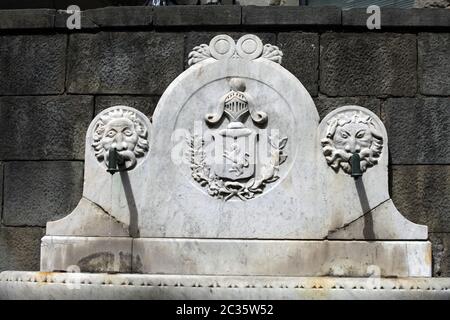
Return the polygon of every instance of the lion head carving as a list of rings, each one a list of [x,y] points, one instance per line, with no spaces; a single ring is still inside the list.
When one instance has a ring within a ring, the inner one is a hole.
[[[354,153],[358,153],[361,159],[360,164],[361,171],[365,172],[367,168],[376,165],[383,149],[383,137],[377,129],[372,117],[368,115],[364,114],[360,111],[349,111],[340,113],[327,122],[328,126],[326,137],[322,140],[323,152],[328,163],[336,172],[341,168],[347,173],[351,174],[351,166],[349,162],[350,158]]]
[[[149,149],[149,144],[147,138],[147,127],[134,111],[118,108],[103,114],[95,124],[93,134],[93,141],[92,145],[95,151],[95,155],[100,162],[103,161],[108,165],[109,150],[114,147],[120,155],[124,158],[126,168],[131,169],[137,164],[137,158],[144,156]]]

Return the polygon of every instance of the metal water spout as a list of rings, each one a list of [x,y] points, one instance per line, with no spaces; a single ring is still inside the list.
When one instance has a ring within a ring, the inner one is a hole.
[[[363,175],[363,174],[360,167],[360,163],[361,159],[360,158],[359,153],[355,152],[350,158],[349,160],[351,167],[351,176],[356,179]]]
[[[123,166],[124,168],[125,161],[123,157],[117,152],[116,148],[111,148],[109,151],[108,163],[108,167],[107,172],[111,173],[113,175],[115,172],[124,171]]]

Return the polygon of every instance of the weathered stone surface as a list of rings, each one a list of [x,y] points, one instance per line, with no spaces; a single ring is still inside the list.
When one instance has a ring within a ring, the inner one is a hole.
[[[382,116],[388,132],[389,136],[392,164],[450,164],[450,131],[450,100],[447,98],[401,98],[397,99],[393,98],[387,100],[382,106]]]
[[[83,197],[71,214],[59,220],[47,222],[46,233],[48,235],[65,236],[77,236],[84,237],[89,236],[96,237],[100,236],[109,237],[125,237],[129,236],[129,226],[116,220],[114,217],[98,205],[91,201]]]
[[[307,25],[326,25],[328,26],[341,24],[341,10],[336,7],[313,7],[277,6],[249,6],[242,8],[242,24],[247,25],[280,25],[284,26]]]
[[[0,205],[0,218],[3,219],[3,197],[4,173],[4,165],[1,161],[0,164],[0,181],[3,183],[0,183],[0,200],[2,205]]]
[[[450,0],[415,0],[415,2],[414,6],[418,8],[450,8]]]
[[[4,203],[4,207],[3,224],[10,226],[45,226],[47,221],[53,220],[61,218],[69,213],[73,210],[81,197],[83,180],[83,162],[70,162],[66,161],[50,162],[9,162],[5,164]]]
[[[169,299],[184,300],[291,300],[401,300],[435,299],[450,300],[450,278],[382,278],[378,277],[374,266],[372,275],[368,278],[328,277],[271,277],[258,276],[254,277],[242,276],[158,275],[119,274],[65,273],[53,273],[6,271],[0,274],[0,300],[24,299],[99,300],[132,300],[136,299],[153,300]],[[327,312],[330,316],[336,311],[332,310]]]
[[[398,208],[407,218],[416,223],[425,224],[429,227],[430,232],[450,232],[450,166],[406,166],[394,165],[392,169],[392,197]]]
[[[400,241],[293,241],[259,240],[167,239],[152,239],[135,239],[133,243],[133,261],[139,261],[142,266],[142,270],[132,270],[136,272],[159,274],[235,275],[256,276],[342,276],[365,277],[372,275],[374,266],[378,267],[378,274],[383,277],[395,276],[402,277],[431,277],[431,246],[430,242]]]
[[[76,237],[54,236],[46,236],[42,239],[41,250],[41,260],[40,271],[48,271],[46,272],[72,270],[80,272],[94,272],[101,273],[112,272],[131,273],[131,262],[132,238],[124,237]]]
[[[48,8],[65,9],[69,6],[75,4],[79,6],[84,10],[101,7],[110,6],[127,6],[142,5],[144,1],[140,0],[75,0],[77,1],[71,0],[19,0],[21,1],[13,0],[2,0],[0,4],[0,9],[9,9],[44,8]]]
[[[336,230],[330,232],[327,238],[331,240],[334,239],[346,239],[350,240],[355,239],[375,240],[396,239],[419,239],[420,234],[422,240],[428,239],[428,231],[427,226],[418,224],[414,225],[397,210],[392,200],[388,200],[381,204],[354,221]]]
[[[318,80],[319,46],[319,38],[318,34],[312,33],[304,33],[292,32],[290,33],[279,33],[277,38],[278,42],[277,44],[283,53],[282,65],[299,79],[311,95],[316,96],[318,92]]]
[[[54,24],[55,15],[56,11],[49,9],[26,9],[24,10],[0,10],[0,30],[5,29],[32,29],[49,28],[53,28]]]
[[[44,229],[35,227],[36,228],[0,227],[0,270],[39,270],[40,241],[44,233]]]
[[[408,34],[366,33],[362,34],[346,33],[326,33],[321,36],[320,81],[320,91],[331,96],[376,95],[410,96],[415,94],[417,90],[417,83],[416,70],[417,60],[416,39],[415,35]]]
[[[232,25],[241,25],[241,8],[238,6],[157,6],[154,11],[154,24],[156,27],[169,26],[194,26],[217,25],[225,26]]]
[[[315,105],[318,110],[320,118],[322,119],[330,112],[342,106],[347,105],[357,105],[362,106],[368,109],[373,112],[378,116],[380,116],[380,102],[377,98],[360,96],[362,97],[346,97],[332,98],[323,96],[319,96],[314,99]]]
[[[212,38],[223,33],[219,32],[189,32],[186,38],[185,43],[185,51],[186,53],[184,59],[185,68],[188,69],[188,54],[192,51],[194,47],[204,44],[209,45]],[[262,40],[264,44],[268,43],[271,44],[276,45],[276,33],[257,33],[253,33],[257,36]],[[246,33],[240,32],[231,32],[226,34],[230,35],[236,41]],[[284,65],[283,60],[281,65]]]
[[[421,27],[419,28],[428,27],[450,27],[450,11],[442,9],[425,10],[421,9],[409,9],[391,8],[383,7],[381,10],[381,31],[383,28],[398,27]],[[366,28],[368,19],[373,13],[367,13],[367,8],[354,8],[356,9],[344,10],[342,12],[342,24],[345,26],[358,26]]]
[[[0,95],[60,94],[64,91],[65,71],[65,64],[67,36],[62,34],[56,35],[4,35],[0,36],[0,73],[4,81],[0,81]]]
[[[76,93],[153,94],[160,94],[167,86],[183,69],[183,56],[179,53],[183,51],[183,34],[144,32],[130,32],[126,33],[114,32],[101,32],[96,34],[76,34],[70,35],[70,41],[68,63],[68,90],[72,93]]]
[[[276,5],[287,6],[298,6],[299,4],[299,0],[282,0],[284,1],[276,0],[236,0],[236,4],[238,5],[245,6],[255,5],[256,6],[268,6],[272,5],[272,6]]]
[[[87,10],[81,12],[81,29],[88,29],[108,27],[140,27],[151,26],[153,21],[153,7],[147,6],[123,6],[119,7],[110,7]],[[64,11],[58,11],[55,21],[55,26],[58,28],[67,28],[67,20],[71,14]]]
[[[140,111],[145,114],[149,118],[151,118],[158,102],[160,96],[139,97],[141,96],[98,96],[95,100],[95,115],[102,111],[110,107],[119,105],[123,105],[131,107],[136,109]]]
[[[76,0],[78,1],[70,0],[56,0],[52,5],[57,9],[61,9],[65,10],[70,5],[76,4],[83,10],[113,6],[138,6],[144,3],[142,0]],[[46,1],[44,0],[32,0],[35,1]]]
[[[430,241],[432,242],[433,264],[433,277],[446,277],[450,276],[450,233],[430,233]]]
[[[419,85],[421,93],[432,95],[450,95],[450,33],[420,33],[418,39],[418,53],[419,61],[418,69]],[[450,10],[446,10],[448,14],[450,17]]]
[[[0,142],[0,159],[7,160],[17,160],[66,159],[70,160],[77,159],[83,159],[84,141],[85,132],[93,114],[93,98],[85,96],[32,96],[28,97],[0,97],[0,124],[2,138]]]
[[[21,9],[42,8],[53,8],[54,6],[53,0],[24,0],[20,1],[10,0],[3,0],[0,4],[0,8],[3,9]],[[64,1],[66,0],[61,0]]]

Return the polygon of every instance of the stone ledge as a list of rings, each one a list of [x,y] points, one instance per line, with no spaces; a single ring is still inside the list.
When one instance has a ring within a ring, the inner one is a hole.
[[[107,7],[82,11],[81,17],[82,29],[114,28],[122,27],[183,26],[228,26],[232,25],[291,26],[327,26],[366,27],[366,21],[369,16],[364,9],[358,9],[342,10],[337,7],[255,6],[248,6],[225,5],[221,6],[171,6],[163,7],[137,6]],[[49,29],[56,28],[65,29],[68,15],[64,10],[44,9],[18,9],[14,10],[0,10],[0,30],[29,29]],[[405,9],[383,8],[381,19],[382,27],[450,28],[450,9]]]
[[[0,274],[0,299],[62,299],[226,299],[306,299],[310,300],[329,299],[335,300],[352,299],[450,299],[450,278],[399,278],[393,279],[373,277],[367,278],[302,277],[220,276],[172,275],[106,274],[30,272],[5,271]]]
[[[53,28],[54,24],[56,10],[48,9],[20,9],[18,10],[0,10],[0,30],[13,29],[42,29]]]
[[[260,7],[256,6],[242,7],[242,25],[268,25],[291,26],[319,26],[323,25],[328,26],[335,26],[341,24],[341,10],[337,7],[300,7],[278,6],[264,6]]]
[[[241,10],[240,6],[163,6],[161,7],[155,7],[154,14],[154,24],[156,27],[161,26],[199,26],[212,25],[216,26],[241,25]]]
[[[381,30],[385,27],[429,27],[450,28],[450,10],[444,9],[409,9],[387,8],[381,8]],[[343,10],[342,13],[342,25],[352,27],[362,27],[366,28],[366,22],[370,14],[366,13],[366,9],[355,8],[357,9]]]
[[[94,29],[106,27],[141,27],[152,26],[153,20],[153,7],[143,6],[127,6],[123,7],[110,7],[81,11],[81,31],[84,29]],[[57,28],[66,28],[66,21],[70,15],[63,10],[56,11],[55,26]]]

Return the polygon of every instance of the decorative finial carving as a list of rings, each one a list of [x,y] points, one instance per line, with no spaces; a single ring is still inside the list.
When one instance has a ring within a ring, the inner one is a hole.
[[[281,64],[283,53],[278,47],[268,44],[264,45],[259,37],[251,34],[243,35],[236,43],[229,35],[218,35],[211,40],[209,45],[204,44],[194,47],[188,56],[188,64],[190,66],[209,58],[220,60],[232,58],[239,59],[254,60],[258,58],[264,58],[277,63]]]

